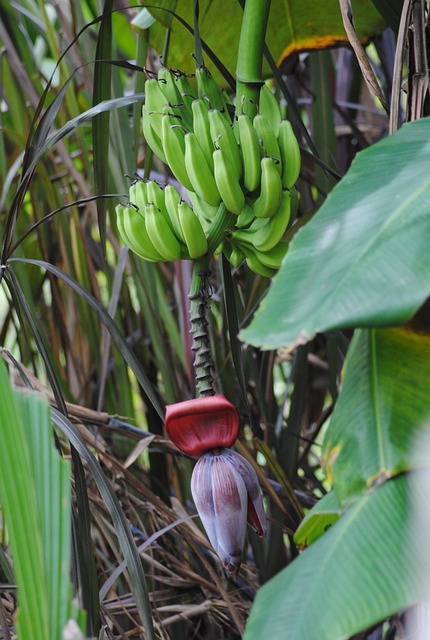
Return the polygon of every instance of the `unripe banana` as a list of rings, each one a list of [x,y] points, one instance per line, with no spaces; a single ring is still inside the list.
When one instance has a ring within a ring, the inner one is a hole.
[[[281,154],[278,142],[275,133],[265,115],[259,113],[254,117],[253,124],[257,132],[259,138],[264,150],[265,155],[278,159],[277,169],[280,174],[282,169],[281,160]]]
[[[277,138],[279,129],[282,118],[280,106],[277,98],[268,86],[265,84],[261,87],[259,101],[259,113],[264,115],[267,119]]]
[[[148,201],[147,198],[147,188],[146,181],[142,180],[138,180],[131,185],[129,189],[129,202],[136,206],[140,215],[144,216],[145,208]]]
[[[209,166],[212,171],[213,169],[213,157],[212,157],[214,146],[210,131],[209,116],[208,114],[209,110],[209,102],[204,98],[200,98],[192,101],[193,125],[193,131],[197,138],[202,149]]]
[[[201,198],[193,191],[188,190],[187,193],[193,209],[196,214],[199,218],[205,231],[207,231],[211,225],[213,221],[218,210],[218,206],[213,206],[209,205],[206,201]]]
[[[192,100],[196,99],[195,91],[191,84],[189,80],[189,76],[183,72],[178,72],[176,76],[176,85],[178,90],[182,97],[186,96],[190,98],[189,103],[190,108]]]
[[[162,120],[162,142],[164,154],[167,162],[173,174],[182,185],[188,189],[192,189],[192,185],[187,172],[185,160],[185,132],[181,125],[175,124],[175,119],[164,113]]]
[[[216,146],[222,149],[226,162],[230,165],[231,169],[236,171],[239,180],[242,178],[243,170],[242,160],[237,141],[231,126],[217,109],[210,109],[208,113],[211,139]]]
[[[157,77],[159,85],[163,94],[165,98],[165,103],[168,103],[172,105],[177,105],[182,103],[182,99],[179,91],[177,87],[176,78],[175,74],[169,69],[165,67],[161,67],[158,71]]]
[[[245,257],[245,256],[242,250],[239,246],[235,245],[233,245],[228,259],[234,268],[237,268],[244,261]]]
[[[246,190],[251,192],[258,188],[260,184],[261,170],[261,148],[257,132],[250,119],[245,113],[238,116],[235,127],[237,130],[243,165],[243,183]]]
[[[283,120],[280,125],[279,130],[279,136],[278,140],[282,159],[282,181],[283,187],[289,189],[294,186],[300,174],[301,160],[300,149],[299,144],[292,128],[291,123],[287,120]]]
[[[248,229],[240,229],[233,232],[232,237],[236,240],[245,241],[251,244],[258,250],[264,252],[269,251],[275,247],[281,240],[288,226],[291,212],[291,198],[289,190],[283,192],[281,203],[276,214],[269,218],[258,218],[253,222]]]
[[[255,217],[260,218],[267,218],[275,215],[279,208],[282,198],[282,184],[280,175],[277,169],[276,161],[270,155],[261,159],[261,183],[260,194],[253,204],[253,209]]]
[[[151,125],[160,140],[161,138],[161,121],[163,108],[168,101],[167,101],[163,92],[157,79],[151,78],[146,80],[145,85],[145,110],[148,115],[153,116],[151,119]]]
[[[227,122],[231,122],[226,101],[225,95],[218,85],[216,81],[215,81],[207,68],[203,66],[196,69],[196,75],[198,94],[199,97],[207,98],[211,107],[220,110]]]
[[[231,165],[230,158],[227,156],[222,148],[218,148],[213,152],[214,168],[214,175],[217,187],[226,208],[234,214],[239,215],[245,204],[245,197],[240,184],[235,168]]]
[[[243,251],[245,258],[246,262],[249,268],[255,273],[262,276],[270,278],[276,274],[277,269],[271,268],[261,262],[253,246],[242,243],[238,247]]]
[[[208,249],[207,240],[203,228],[199,219],[186,201],[181,199],[179,202],[178,207],[179,221],[181,226],[182,232],[188,252],[190,258],[195,259],[206,254]]]
[[[145,210],[145,226],[150,239],[156,249],[165,261],[174,261],[180,259],[182,254],[182,248],[180,243],[166,219],[166,218],[156,205],[151,202],[149,202]]]
[[[124,243],[135,253],[140,257],[148,261],[153,262],[163,261],[162,257],[156,249],[150,239],[146,230],[144,217],[138,213],[132,206],[117,205],[116,209],[118,230]]]
[[[149,115],[146,110],[146,106],[143,104],[142,113],[142,129],[144,137],[146,141],[150,148],[153,152],[162,162],[166,163],[166,159],[164,153],[161,140],[153,128],[151,118],[153,114]]]
[[[179,220],[178,205],[181,198],[180,194],[174,186],[170,184],[167,184],[164,189],[164,197],[165,205],[170,222],[172,228],[176,236],[185,244],[185,239],[182,234],[182,229]]]
[[[252,207],[246,199],[245,204],[240,213],[235,223],[235,227],[239,229],[245,229],[249,228],[252,223],[258,221],[255,217],[254,212]]]
[[[284,240],[280,240],[273,248],[268,251],[261,251],[254,248],[254,252],[261,263],[270,268],[275,269],[279,269],[281,265],[285,255],[287,252],[289,245],[288,241]]]
[[[221,203],[221,198],[212,172],[207,162],[204,154],[194,133],[187,133],[185,136],[185,159],[188,175],[194,191],[202,198],[212,206],[217,206]]]
[[[147,203],[153,203],[158,209],[164,213],[166,210],[165,203],[164,190],[156,181],[152,180],[148,180],[146,183],[146,191]],[[145,211],[146,213],[146,206]]]

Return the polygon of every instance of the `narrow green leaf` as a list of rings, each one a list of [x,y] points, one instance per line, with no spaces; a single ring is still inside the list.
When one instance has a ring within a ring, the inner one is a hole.
[[[430,293],[430,262],[428,258],[430,179],[427,162],[430,152],[430,117],[404,125],[396,134],[359,153],[350,170],[331,193],[317,214],[295,236],[281,268],[267,296],[263,301],[252,322],[240,335],[248,343],[270,349],[310,340],[317,332],[338,328],[362,326],[386,326],[404,323],[414,314]]]
[[[410,451],[412,441],[430,413],[430,336],[403,328],[386,330],[360,330],[355,335],[345,362],[343,386],[326,434],[323,451],[329,477],[332,481],[338,500],[342,504],[389,478],[410,468]]]
[[[286,640],[341,640],[365,629],[417,601],[423,595],[417,579],[417,559],[414,545],[410,545],[408,509],[408,481],[406,475],[387,482],[372,493],[363,497],[340,518],[330,529],[308,548],[285,569],[262,587],[258,593],[249,618],[245,633],[244,640],[259,640],[263,638],[282,638]]]

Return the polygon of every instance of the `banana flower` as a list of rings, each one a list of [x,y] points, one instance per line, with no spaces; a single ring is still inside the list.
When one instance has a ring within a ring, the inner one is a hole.
[[[239,417],[236,409],[223,395],[215,395],[166,406],[166,430],[170,438],[178,448],[189,455],[199,457],[192,474],[191,483],[191,490],[196,507],[211,543],[227,570],[235,577],[240,567],[246,532],[247,521],[260,537],[265,536],[266,522],[258,479],[255,470],[245,458],[230,448],[236,439],[239,431]]]

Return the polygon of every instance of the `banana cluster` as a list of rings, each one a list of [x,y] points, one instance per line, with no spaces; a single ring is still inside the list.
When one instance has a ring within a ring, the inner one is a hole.
[[[170,187],[156,189],[151,182],[134,184],[130,190],[130,202],[137,206],[117,207],[118,223],[125,242],[134,250],[125,237],[136,236],[128,230],[143,218],[145,222],[145,230],[135,252],[149,260],[174,260],[194,256],[201,251],[218,207],[221,203],[237,217],[234,226],[225,230],[225,236],[220,248],[235,267],[244,260],[255,273],[270,277],[277,271],[288,246],[282,239],[295,214],[297,194],[294,186],[300,171],[300,149],[289,121],[282,118],[278,101],[266,84],[261,89],[257,115],[252,119],[244,113],[235,118],[233,125],[230,113],[235,111],[225,92],[219,87],[205,67],[196,69],[195,90],[187,75],[164,68],[160,69],[157,76],[146,81],[142,121],[143,134],[152,151],[168,165],[173,175],[187,190],[192,209],[182,201],[173,206]],[[190,247],[187,235],[178,223],[178,209],[188,207],[189,217],[200,232],[194,232]],[[133,190],[145,191],[145,205],[138,204]]]
[[[153,262],[166,261],[173,261],[183,259],[195,259],[207,254],[207,239],[200,221],[188,203],[182,199],[175,187],[168,184],[163,188],[155,181],[150,181],[139,180],[130,186],[129,193],[129,204],[125,206],[119,204],[116,208],[118,230],[124,243],[129,246],[131,250],[145,260]]]

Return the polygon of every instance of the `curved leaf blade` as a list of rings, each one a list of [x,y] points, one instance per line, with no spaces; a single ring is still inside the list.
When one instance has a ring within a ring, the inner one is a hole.
[[[273,637],[289,640],[342,640],[410,605],[422,596],[416,577],[417,561],[414,547],[409,541],[408,492],[407,478],[403,476],[386,483],[369,495],[363,497],[319,539],[308,548],[285,569],[262,587],[258,593],[249,618],[244,638],[250,640]]]
[[[411,468],[411,444],[417,433],[428,418],[430,411],[429,389],[430,385],[430,336],[405,328],[401,329],[358,331],[353,339],[345,362],[343,387],[331,419],[324,443],[323,452],[328,474],[340,503],[350,502],[353,497],[382,482],[386,479]]]
[[[409,320],[430,293],[430,263],[428,256],[430,182],[428,159],[430,152],[430,117],[403,126],[397,133],[358,154],[346,176],[334,189],[313,219],[297,233],[271,289],[248,327],[240,335],[248,343],[270,349],[308,341],[318,332],[339,328],[362,326],[393,326]]]

